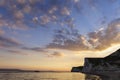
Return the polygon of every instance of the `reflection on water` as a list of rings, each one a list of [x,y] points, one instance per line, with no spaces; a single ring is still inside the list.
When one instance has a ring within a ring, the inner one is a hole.
[[[53,72],[55,73],[39,72],[41,73],[0,73],[0,80],[120,80],[120,74],[115,74],[100,76],[90,75],[86,75],[79,73],[57,73]]]
[[[85,78],[85,80],[102,80],[99,76],[91,75],[86,75]]]
[[[42,72],[38,73],[0,73],[0,80],[85,80],[84,77],[85,79],[85,75],[80,73],[57,73],[53,72],[55,73],[51,72],[52,73],[48,72],[50,73],[45,72]]]
[[[100,76],[91,75],[87,75],[85,76],[85,80],[120,80],[120,74],[119,73],[117,74],[111,74],[107,75],[109,74]]]

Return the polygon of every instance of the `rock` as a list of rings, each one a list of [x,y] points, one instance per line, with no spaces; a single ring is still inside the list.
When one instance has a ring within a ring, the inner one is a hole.
[[[103,73],[118,72],[120,72],[120,49],[118,50],[112,54],[106,57],[102,58],[85,58],[84,65],[83,67],[73,67],[71,71],[72,72],[79,72],[88,73],[93,74],[91,73],[96,74],[97,74],[101,73],[99,74]]]
[[[73,67],[71,71],[72,72],[82,72],[83,66],[78,66],[80,67]]]

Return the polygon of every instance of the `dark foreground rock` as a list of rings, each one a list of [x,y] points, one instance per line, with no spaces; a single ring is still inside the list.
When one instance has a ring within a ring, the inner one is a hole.
[[[120,49],[110,55],[103,58],[85,58],[84,65],[83,67],[73,67],[71,71],[72,72],[81,72],[91,74],[99,74],[97,75],[102,74],[107,74],[116,73],[116,74],[120,73]]]
[[[78,66],[80,67],[73,67],[71,71],[72,72],[82,72],[83,66]]]

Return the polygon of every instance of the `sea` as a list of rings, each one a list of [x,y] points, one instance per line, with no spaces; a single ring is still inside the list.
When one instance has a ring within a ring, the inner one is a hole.
[[[120,80],[120,77],[116,78],[112,78],[114,79],[108,77],[102,76],[102,77],[94,75],[91,75],[79,73],[64,72],[30,72],[32,73],[28,72],[23,72],[25,73],[0,73],[0,80]]]

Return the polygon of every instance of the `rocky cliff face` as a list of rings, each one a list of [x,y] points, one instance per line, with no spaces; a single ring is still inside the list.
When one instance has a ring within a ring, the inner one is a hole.
[[[88,72],[92,71],[93,65],[95,64],[90,63],[89,59],[85,58],[85,61],[84,66],[82,70],[84,72]]]
[[[116,72],[120,71],[120,66],[117,64],[112,64],[103,60],[97,61],[100,63],[96,64],[92,63],[89,61],[91,60],[86,58],[85,61],[84,68],[83,66],[82,72],[90,73],[91,72],[107,72],[111,71]],[[93,57],[93,59],[94,59],[94,58]],[[96,59],[95,58],[95,60],[96,60]]]
[[[80,67],[73,67],[71,71],[72,72],[82,72],[83,66],[78,66]]]
[[[72,72],[77,72],[92,73],[107,72],[120,72],[120,49],[118,50],[112,54],[104,58],[85,58],[84,64],[83,68],[75,67],[73,67]]]

